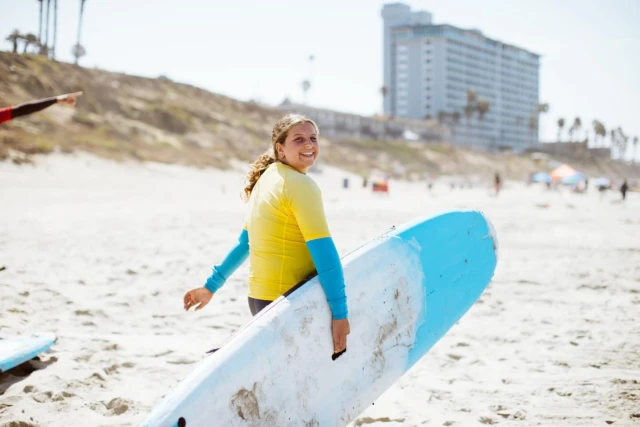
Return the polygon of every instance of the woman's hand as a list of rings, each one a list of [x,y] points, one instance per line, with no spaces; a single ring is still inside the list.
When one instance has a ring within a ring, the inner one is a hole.
[[[205,307],[210,301],[214,294],[205,287],[201,287],[188,291],[184,296],[184,308],[187,312],[191,307],[195,306],[195,312]]]
[[[348,319],[332,319],[332,332],[334,348],[334,361],[337,356],[346,351],[347,343],[347,336],[350,332],[350,325]]]

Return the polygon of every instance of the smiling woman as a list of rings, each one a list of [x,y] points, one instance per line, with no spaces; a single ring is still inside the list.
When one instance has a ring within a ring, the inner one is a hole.
[[[187,292],[184,297],[184,305],[186,310],[192,307],[199,310],[208,304],[214,293],[218,291],[229,277],[248,257],[250,264],[248,303],[253,316],[272,302],[289,291],[317,271],[322,286],[332,315],[332,331],[335,358],[346,351],[346,338],[350,330],[343,272],[341,262],[326,221],[321,192],[316,183],[306,173],[319,156],[318,127],[311,119],[301,115],[289,114],[278,121],[272,131],[272,147],[252,164],[246,178],[245,196],[249,206],[248,216],[236,244],[221,263],[216,265],[204,286]]]

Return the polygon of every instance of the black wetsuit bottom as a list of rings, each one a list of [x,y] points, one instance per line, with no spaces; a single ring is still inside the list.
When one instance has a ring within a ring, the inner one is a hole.
[[[264,300],[252,298],[253,297],[248,297],[248,301],[250,310],[253,316],[257,314],[271,303],[274,301],[272,301]]]

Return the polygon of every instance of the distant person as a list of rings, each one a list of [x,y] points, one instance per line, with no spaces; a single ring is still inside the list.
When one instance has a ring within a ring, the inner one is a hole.
[[[204,308],[229,277],[249,257],[248,306],[254,316],[275,300],[309,277],[316,271],[333,317],[331,326],[335,358],[346,351],[347,336],[350,332],[346,292],[341,261],[328,227],[319,186],[305,173],[313,166],[319,154],[318,127],[314,121],[299,114],[288,114],[278,121],[273,128],[271,138],[271,148],[254,162],[246,177],[247,185],[244,190],[249,209],[246,221],[237,242],[220,264],[216,265],[204,286],[190,290],[184,296],[184,309],[189,310],[192,306],[197,310]]]
[[[501,179],[500,174],[496,172],[494,176],[494,192],[497,197],[501,189]]]
[[[626,199],[626,194],[628,190],[628,184],[626,179],[625,179],[622,184],[620,188],[622,199],[623,203]]]
[[[71,106],[75,105],[77,97],[83,94],[83,92],[75,92],[77,93],[66,94],[28,102],[14,106],[4,107],[6,108],[0,108],[0,123],[6,122],[15,118],[31,114],[42,110],[54,104],[63,104]]]

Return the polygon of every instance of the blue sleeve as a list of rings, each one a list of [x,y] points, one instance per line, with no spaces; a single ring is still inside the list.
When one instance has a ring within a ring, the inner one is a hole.
[[[323,288],[334,319],[346,319],[348,316],[347,300],[342,266],[340,260],[336,247],[331,237],[321,238],[307,241],[307,246],[310,252],[316,268],[321,284]]]
[[[249,243],[247,230],[243,229],[238,239],[237,243],[230,251],[224,259],[221,264],[214,266],[211,276],[207,280],[204,286],[211,292],[215,292],[220,289],[233,272],[246,260],[249,254]]]

